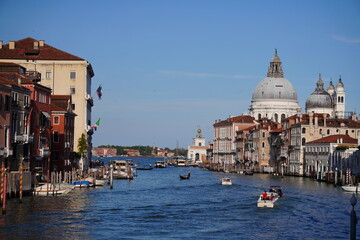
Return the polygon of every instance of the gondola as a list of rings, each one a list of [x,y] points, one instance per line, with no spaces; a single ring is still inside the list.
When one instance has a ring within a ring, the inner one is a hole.
[[[181,180],[185,179],[189,179],[190,177],[190,170],[188,170],[187,174],[183,175],[179,175],[180,179],[183,179]]]

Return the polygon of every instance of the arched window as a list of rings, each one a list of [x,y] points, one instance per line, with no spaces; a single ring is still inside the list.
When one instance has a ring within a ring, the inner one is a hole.
[[[305,145],[306,141],[306,138],[302,138],[302,145]]]
[[[199,153],[196,153],[195,156],[195,161],[197,161],[201,158],[199,158]]]
[[[322,134],[322,129],[319,129],[319,134]]]
[[[330,129],[327,130],[327,135],[330,135]]]
[[[346,130],[345,134],[348,135],[348,130]]]
[[[274,118],[275,118],[275,122],[278,122],[278,115],[279,114],[275,113]]]
[[[306,132],[306,128],[302,128],[302,133],[305,134]]]
[[[265,138],[266,135],[264,131],[262,134],[263,139],[264,138]]]
[[[279,97],[281,100],[281,92],[279,92]]]
[[[258,116],[258,119],[261,119],[261,114],[259,112]]]
[[[202,146],[202,143],[200,141],[199,146]]]
[[[341,99],[341,103],[345,102],[344,101],[344,97],[342,95]]]
[[[285,118],[285,114],[281,114],[281,120],[284,120]]]
[[[262,147],[264,148],[265,147],[265,143],[263,141],[262,143]]]

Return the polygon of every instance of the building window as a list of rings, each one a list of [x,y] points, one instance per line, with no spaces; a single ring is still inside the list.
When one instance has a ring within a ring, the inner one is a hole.
[[[72,108],[72,110],[75,110],[75,104],[71,104]]]
[[[258,114],[258,119],[261,119],[261,114]]]
[[[264,138],[265,138],[266,135],[264,131],[262,134],[263,139]]]
[[[76,89],[75,86],[70,86],[70,95],[72,95],[76,93]]]
[[[319,134],[322,134],[322,129],[319,129]]]
[[[276,112],[274,116],[275,116],[275,122],[278,122],[278,114]]]
[[[281,120],[282,122],[285,118],[285,114],[281,114]]]
[[[199,142],[199,146],[202,146],[201,142],[200,144]]]
[[[59,132],[58,131],[54,131],[53,134],[53,141],[54,143],[58,143],[59,141]]]
[[[327,135],[330,135],[330,129],[327,130]]]
[[[302,138],[302,145],[305,145],[306,141],[306,138]]]
[[[70,74],[70,78],[71,80],[75,80],[76,78],[76,71],[71,71]]]
[[[305,134],[306,132],[306,128],[302,128],[302,133]]]
[[[348,135],[348,130],[346,130],[345,134]]]
[[[7,95],[5,97],[5,111],[10,111],[10,105],[11,97]]]
[[[265,143],[263,141],[262,143],[262,148],[266,147],[265,146]]]
[[[52,71],[48,70],[46,72],[46,79],[49,80],[51,79],[51,72]]]
[[[58,116],[54,116],[54,125],[59,125],[60,123],[60,117]]]

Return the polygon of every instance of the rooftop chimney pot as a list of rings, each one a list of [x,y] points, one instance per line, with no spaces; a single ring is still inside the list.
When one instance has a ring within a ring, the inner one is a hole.
[[[9,49],[15,49],[15,41],[9,41]]]

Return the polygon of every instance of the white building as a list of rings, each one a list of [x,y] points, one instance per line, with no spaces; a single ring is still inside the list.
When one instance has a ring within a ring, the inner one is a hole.
[[[269,66],[268,70],[267,77],[260,82],[256,87],[253,93],[252,98],[251,104],[249,108],[250,114],[252,116],[256,119],[266,118],[274,120],[276,122],[280,122],[285,118],[301,112],[301,108],[299,106],[297,98],[297,94],[293,86],[284,76],[282,68],[282,63],[277,55],[277,52],[275,48],[275,55],[272,59]]]
[[[193,138],[193,144],[192,146],[188,146],[188,154],[187,158],[190,159],[191,159],[192,162],[204,162],[206,159],[206,155],[208,147],[206,145],[206,141],[204,137],[202,136],[201,132],[202,132],[200,128],[198,130],[197,128],[197,133],[195,138]]]

